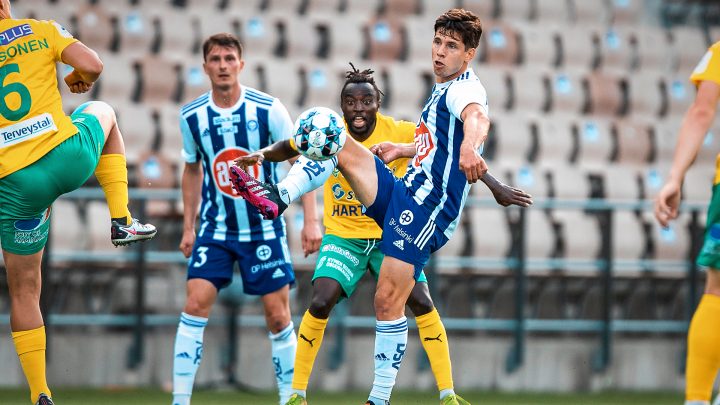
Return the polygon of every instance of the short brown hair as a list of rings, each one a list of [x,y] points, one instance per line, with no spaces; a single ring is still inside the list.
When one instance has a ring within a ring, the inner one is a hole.
[[[480,38],[482,34],[482,25],[479,17],[470,11],[464,9],[457,8],[449,10],[440,16],[435,21],[434,29],[435,33],[440,33],[454,37],[453,33],[459,34],[460,38],[467,49],[478,47]]]
[[[214,46],[219,46],[224,47],[235,48],[238,52],[240,58],[242,58],[243,48],[239,40],[235,35],[228,33],[219,33],[211,36],[204,41],[203,46],[203,59],[206,60],[207,55]]]

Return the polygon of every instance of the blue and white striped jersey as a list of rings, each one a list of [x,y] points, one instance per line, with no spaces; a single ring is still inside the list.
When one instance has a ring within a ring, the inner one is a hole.
[[[417,151],[413,160],[409,163],[407,172],[403,179],[405,184],[412,193],[416,202],[425,208],[438,228],[449,239],[456,227],[470,188],[465,175],[459,168],[459,149],[464,138],[463,123],[460,117],[464,108],[471,103],[478,103],[488,114],[488,103],[486,91],[471,67],[452,81],[434,84],[432,93],[424,107],[420,118],[416,126],[415,143]]]
[[[289,138],[294,125],[285,107],[278,99],[252,88],[243,86],[238,102],[230,108],[219,108],[213,101],[211,92],[206,93],[182,107],[180,115],[180,126],[183,138],[183,158],[188,164],[201,161],[204,174],[200,212],[201,225],[198,236],[221,240],[253,241],[274,239],[285,235],[285,223],[282,217],[271,221],[262,219],[259,213],[235,193],[230,184],[229,169],[234,159],[267,146],[277,141]],[[277,182],[276,163],[266,161],[262,165],[251,168],[252,174],[261,181]]]

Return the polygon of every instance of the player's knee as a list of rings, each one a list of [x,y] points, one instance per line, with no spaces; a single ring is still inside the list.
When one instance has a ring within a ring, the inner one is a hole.
[[[284,311],[279,311],[266,314],[266,321],[268,329],[273,333],[281,331],[289,325],[291,319],[289,314]]]
[[[204,317],[208,317],[210,313],[212,307],[213,301],[204,297],[197,295],[190,295],[187,300],[185,305],[184,312],[190,315]]]
[[[321,319],[327,319],[329,316],[334,306],[335,302],[332,297],[317,294],[312,296],[311,302],[308,309],[311,314],[315,317]]]
[[[84,108],[80,112],[93,115],[99,120],[103,128],[110,128],[117,123],[117,117],[114,108],[107,103],[103,101],[92,101],[80,106]]]
[[[379,320],[387,320],[394,319],[402,315],[404,308],[404,302],[399,304],[398,304],[396,296],[390,291],[380,289],[375,293],[374,303],[376,315]]]
[[[434,304],[429,294],[427,294],[423,291],[417,291],[413,290],[413,291],[408,299],[407,304],[415,316],[419,316],[424,315],[432,311],[434,307]]]

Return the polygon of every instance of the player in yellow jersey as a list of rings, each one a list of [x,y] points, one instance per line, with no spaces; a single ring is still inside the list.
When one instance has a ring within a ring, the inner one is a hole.
[[[704,243],[697,259],[697,265],[707,267],[705,292],[693,316],[688,333],[688,343],[686,363],[686,405],[709,405],[714,382],[720,366],[720,154],[716,162],[716,172],[711,199],[708,210]],[[681,126],[672,164],[667,182],[660,191],[655,201],[655,215],[661,226],[667,226],[669,221],[677,217],[681,196],[681,188],[686,172],[693,162],[714,119],[720,94],[720,41],[711,46],[691,75],[690,80],[698,87],[695,100],[686,113]]]
[[[96,53],[75,39],[56,22],[12,18],[9,0],[0,0],[0,235],[11,302],[10,318],[13,340],[31,392],[31,403],[44,405],[53,404],[45,375],[45,332],[39,302],[41,280],[40,267],[43,250],[48,237],[52,202],[60,195],[80,187],[94,172],[105,193],[111,215],[111,240],[116,246],[154,237],[156,230],[154,226],[141,224],[132,218],[128,210],[127,172],[122,139],[113,109],[103,102],[89,102],[80,107],[69,117],[64,114],[56,77],[56,62],[61,61],[75,69],[63,79],[73,93],[83,93],[89,90],[102,71],[102,63]]]
[[[368,269],[377,280],[383,256],[380,249],[382,231],[375,221],[362,213],[362,204],[356,199],[348,181],[336,169],[324,186],[324,224],[326,229],[313,277],[313,297],[300,325],[292,388],[295,392],[286,405],[306,404],[306,390],[315,359],[320,348],[330,313],[337,302],[352,295],[359,281]],[[397,121],[378,112],[381,93],[375,83],[371,70],[359,71],[353,67],[341,92],[341,106],[348,131],[352,137],[366,147],[378,153],[397,177],[403,177],[408,163],[408,158],[394,160],[402,155],[414,156],[415,124],[405,121]],[[468,404],[454,393],[448,343],[443,324],[430,296],[425,275],[421,274],[407,302],[416,317],[421,341],[426,351],[437,382],[442,404]],[[526,206],[531,203],[530,196],[521,191],[504,185],[486,173],[483,180],[493,192],[498,203],[506,206],[512,204]],[[240,160],[240,164],[250,164],[264,159],[283,160],[296,154],[284,144],[275,145]],[[402,153],[402,147],[412,148],[411,153]]]

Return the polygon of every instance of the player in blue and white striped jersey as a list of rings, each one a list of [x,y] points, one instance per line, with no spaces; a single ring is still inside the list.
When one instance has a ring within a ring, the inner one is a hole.
[[[383,227],[381,251],[385,256],[381,267],[374,301],[377,319],[375,351],[375,380],[368,404],[376,405],[387,404],[407,343],[407,325],[404,313],[404,305],[422,269],[429,259],[430,254],[444,245],[454,232],[471,184],[483,179],[488,168],[480,153],[489,128],[488,103],[485,90],[469,65],[475,54],[482,31],[480,19],[474,13],[461,9],[452,9],[438,17],[434,25],[432,60],[436,83],[417,123],[414,146],[406,148],[403,155],[413,157],[404,179],[396,180],[381,160],[349,136],[337,159],[318,162],[300,158],[283,180],[276,184],[267,184],[253,178],[239,168],[233,167],[231,173],[234,186],[267,216],[279,213],[293,200],[323,184],[336,165],[349,182],[357,197],[367,208],[365,213]],[[448,395],[443,398],[443,404],[458,405],[458,399]],[[375,152],[382,157],[383,152],[376,148]],[[314,170],[304,170],[306,166]]]
[[[182,178],[182,188],[184,207],[184,228],[180,249],[189,260],[186,303],[181,316],[175,343],[173,375],[173,405],[189,405],[195,375],[202,355],[203,331],[219,290],[231,283],[235,261],[240,265],[244,293],[262,296],[272,349],[272,358],[282,404],[289,398],[297,340],[289,307],[289,288],[295,280],[287,242],[284,219],[265,220],[238,195],[230,185],[229,168],[233,160],[277,141],[287,139],[291,133],[293,125],[286,109],[277,98],[240,84],[238,76],[243,66],[242,47],[235,36],[223,33],[210,36],[203,45],[204,68],[211,81],[211,91],[184,106],[181,111],[180,118],[185,166]],[[302,233],[305,254],[316,251],[322,237],[315,209],[314,194],[302,199],[313,203],[304,205],[306,222]],[[268,181],[277,181],[276,163],[266,162],[251,168],[254,175]],[[200,226],[196,238],[195,225],[198,208],[200,212]]]

